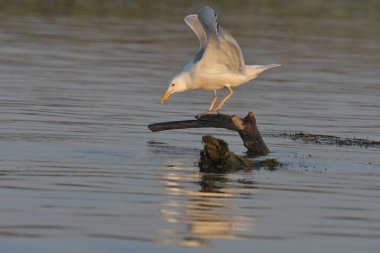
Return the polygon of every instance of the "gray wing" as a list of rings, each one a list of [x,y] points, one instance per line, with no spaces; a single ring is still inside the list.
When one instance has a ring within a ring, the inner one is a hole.
[[[202,72],[207,74],[223,74],[228,73],[243,74],[245,70],[245,62],[240,47],[234,38],[226,31],[222,29],[219,25],[216,13],[209,7],[203,7],[198,13],[198,18],[204,28],[207,38],[207,45],[198,65]]]
[[[200,48],[206,48],[207,42],[207,37],[202,25],[199,20],[197,15],[196,14],[192,14],[185,17],[184,20],[187,24],[193,31],[195,33],[199,40],[200,46]]]
[[[216,12],[214,10],[207,6],[201,8],[198,12],[197,16],[206,34],[208,40],[213,39],[219,39],[219,25]]]
[[[228,65],[229,68],[234,70],[235,72],[244,73],[245,69],[245,63],[243,55],[240,47],[236,40],[226,31],[222,29],[221,30],[220,48],[224,56],[223,60],[225,60],[224,64]]]

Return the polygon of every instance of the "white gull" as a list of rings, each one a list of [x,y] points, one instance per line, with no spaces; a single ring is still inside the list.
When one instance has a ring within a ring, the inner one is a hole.
[[[198,37],[200,44],[200,48],[194,59],[185,66],[183,70],[172,79],[168,88],[161,98],[161,104],[165,103],[168,97],[175,93],[193,89],[201,89],[213,91],[214,96],[208,112],[218,111],[233,94],[232,88],[248,82],[257,77],[258,74],[268,69],[280,66],[279,64],[263,65],[246,65],[240,48],[235,39],[225,30],[219,25],[217,16],[214,10],[207,6],[200,8],[199,13],[186,16],[185,21]],[[229,92],[227,96],[223,98],[217,106],[214,106],[217,99],[217,89],[227,88]]]

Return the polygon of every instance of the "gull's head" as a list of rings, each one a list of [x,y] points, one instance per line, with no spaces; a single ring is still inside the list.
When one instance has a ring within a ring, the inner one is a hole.
[[[185,72],[181,72],[171,80],[166,91],[163,95],[161,99],[161,104],[164,104],[168,98],[170,96],[175,93],[182,92],[189,89],[188,86],[190,80],[190,76],[189,73]]]

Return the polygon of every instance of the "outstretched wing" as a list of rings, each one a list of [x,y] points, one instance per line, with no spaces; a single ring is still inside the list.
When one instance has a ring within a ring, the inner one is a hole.
[[[184,20],[187,24],[194,32],[198,38],[199,40],[201,50],[203,48],[204,50],[207,44],[207,37],[202,25],[199,21],[198,17],[196,14],[192,14],[185,17]]]
[[[198,66],[203,73],[216,74],[224,74],[228,73],[243,74],[245,70],[245,62],[240,47],[234,38],[226,31],[219,26],[217,16],[214,10],[207,6],[202,8],[201,8],[197,15],[199,20],[203,27],[207,38],[207,45],[198,64]]]
[[[208,40],[213,39],[219,39],[219,25],[216,12],[211,8],[207,6],[201,8],[198,12],[197,16],[206,34]]]
[[[198,14],[187,15],[184,19],[188,25],[194,32],[198,38],[200,43],[200,48],[192,62],[188,63],[191,65],[201,60],[207,47],[210,40],[213,39],[218,39],[219,37],[218,32],[219,34],[219,27],[216,14],[210,7],[206,6],[199,10]]]
[[[245,63],[243,55],[240,47],[236,40],[225,30],[221,29],[221,34],[220,45],[221,53],[224,54],[224,60],[225,60],[224,64],[228,65],[230,69],[232,69],[237,72],[242,73],[244,72],[245,68]]]

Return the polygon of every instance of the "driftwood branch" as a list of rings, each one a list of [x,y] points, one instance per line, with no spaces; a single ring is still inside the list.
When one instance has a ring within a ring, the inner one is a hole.
[[[248,155],[253,156],[266,155],[269,151],[261,136],[256,124],[256,120],[253,113],[249,112],[247,116],[243,119],[235,115],[215,114],[207,114],[198,118],[194,120],[177,121],[157,123],[148,125],[149,129],[154,132],[169,130],[179,129],[194,128],[204,128],[208,127],[217,128],[223,128],[234,131],[238,132],[243,141],[244,145],[248,150]]]

